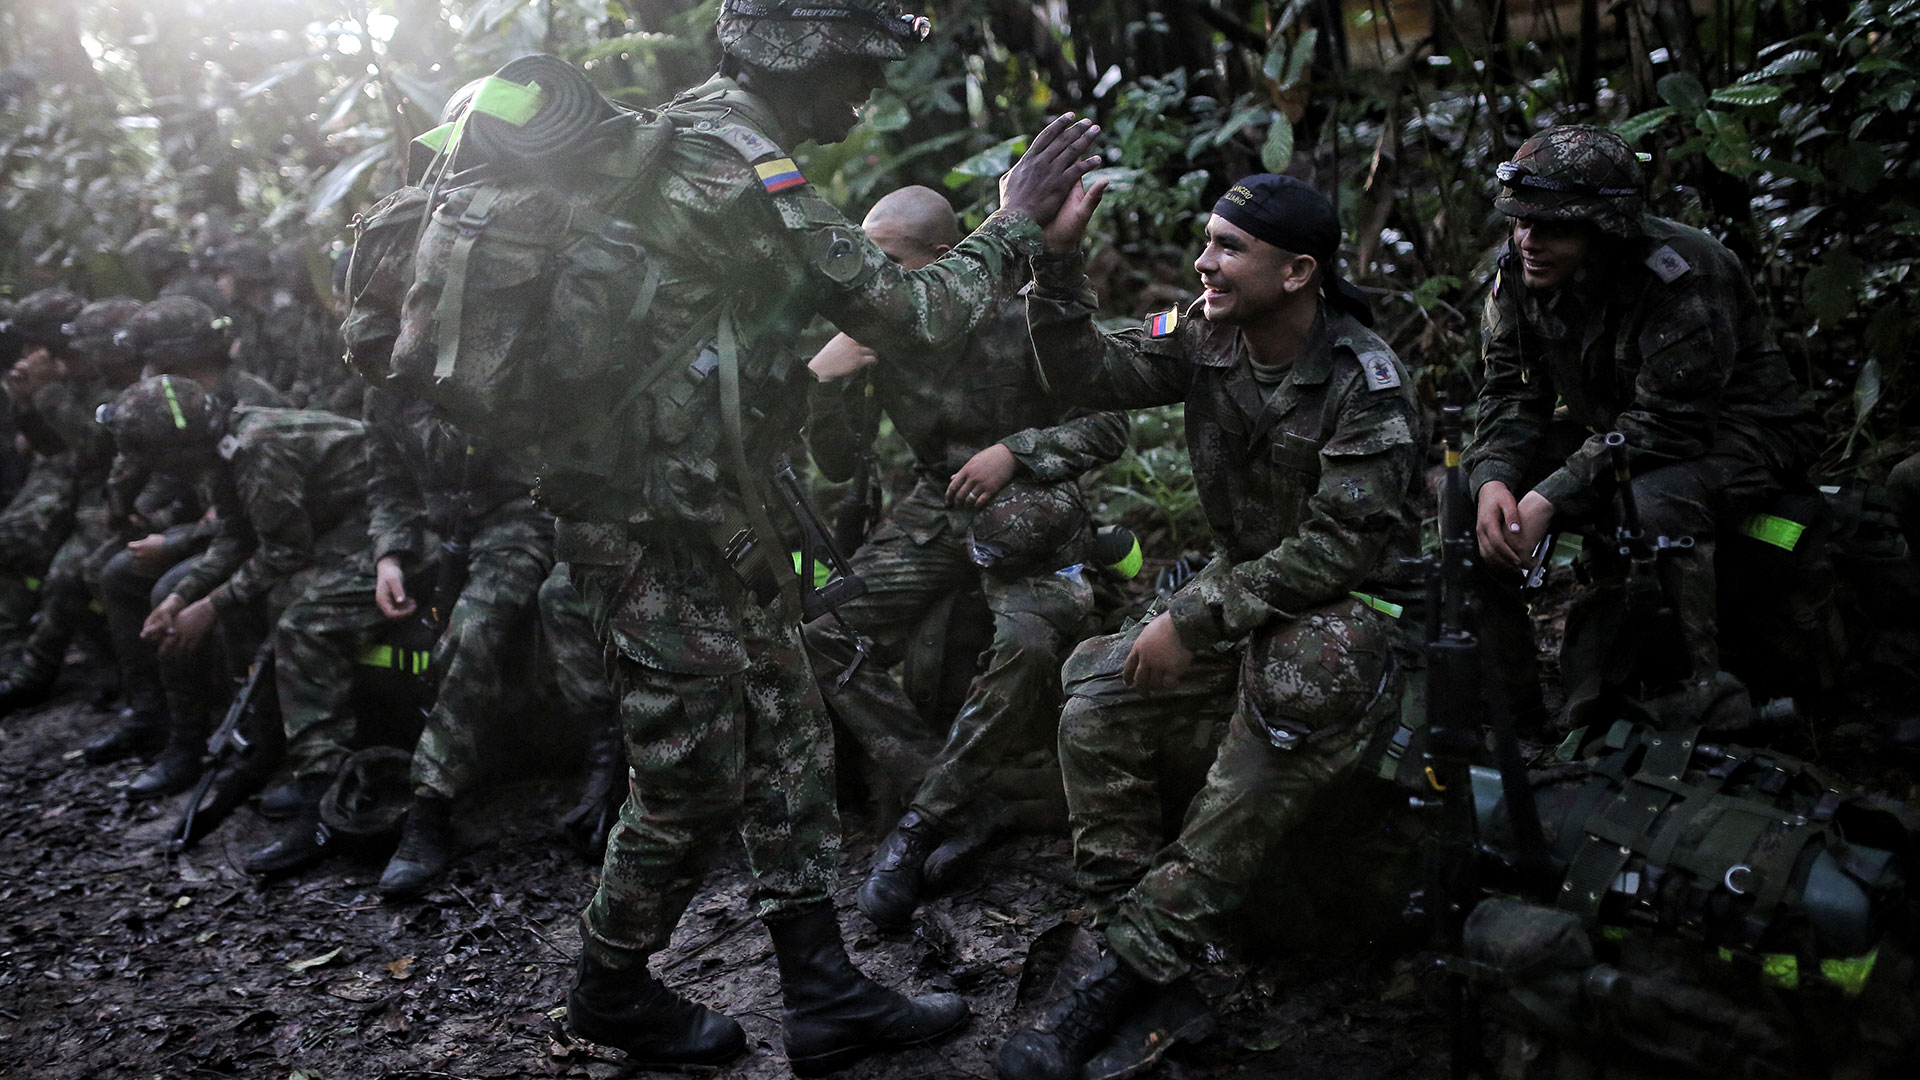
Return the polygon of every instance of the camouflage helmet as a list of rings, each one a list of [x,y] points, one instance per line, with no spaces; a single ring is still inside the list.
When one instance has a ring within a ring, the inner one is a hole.
[[[121,336],[140,362],[161,371],[169,371],[185,364],[209,361],[223,361],[227,356],[229,341],[226,332],[231,320],[218,315],[206,303],[189,296],[171,294],[147,304],[127,322]]]
[[[122,253],[135,261],[141,272],[151,277],[164,277],[190,267],[193,253],[180,238],[164,228],[151,228],[138,233],[123,246]]]
[[[131,297],[117,296],[91,302],[84,307],[62,329],[68,338],[70,350],[82,353],[97,363],[131,367],[138,362],[131,346],[120,334],[129,321],[143,309],[142,302]]]
[[[240,237],[220,246],[212,253],[211,264],[216,273],[230,273],[239,280],[264,282],[270,278],[272,267],[270,250],[266,244],[258,240]]]
[[[1580,124],[1553,127],[1526,140],[1509,160],[1495,170],[1501,186],[1493,206],[1508,217],[1552,221],[1585,221],[1605,232],[1623,236],[1638,236],[1643,208],[1643,178],[1638,159],[1621,137],[1605,129]]]
[[[140,380],[123,390],[113,401],[100,407],[95,418],[110,429],[119,450],[135,457],[176,450],[213,446],[223,428],[226,410],[194,380],[168,375],[159,375]]]
[[[395,831],[400,827],[409,808],[412,794],[410,777],[411,753],[394,747],[381,745],[362,749],[346,759],[333,783],[323,795],[318,809],[321,820],[329,830],[347,836],[371,838]]]
[[[46,288],[34,292],[16,302],[6,328],[23,343],[44,346],[57,351],[68,347],[68,335],[65,330],[85,305],[85,301],[76,294],[62,288]]]
[[[969,555],[976,564],[994,573],[1016,576],[1058,569],[1087,558],[1089,541],[1088,518],[1076,484],[1044,484],[1017,479],[1000,490],[993,499],[975,513],[968,532]]]
[[[811,72],[843,58],[858,57],[891,62],[906,59],[908,48],[927,38],[932,26],[925,17],[908,14],[896,0],[723,0],[715,29],[724,54],[764,71],[786,74]]]

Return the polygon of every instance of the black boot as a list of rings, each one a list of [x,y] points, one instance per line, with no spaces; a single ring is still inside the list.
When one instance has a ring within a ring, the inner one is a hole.
[[[251,874],[276,874],[291,871],[310,864],[325,854],[333,836],[321,819],[319,803],[331,783],[326,777],[302,777],[298,781],[301,802],[277,839],[247,857],[242,867]]]
[[[1001,1048],[995,1061],[1000,1080],[1077,1080],[1084,1066],[1105,1044],[1133,1007],[1144,997],[1152,984],[1109,951],[1088,971],[1075,981],[1070,991],[1050,1007],[1034,1027],[1016,1032]]]
[[[645,1068],[721,1064],[740,1054],[746,1046],[745,1035],[737,1021],[683,998],[655,979],[641,962],[625,970],[607,967],[583,955],[567,1001],[567,1027],[582,1039],[627,1051],[631,1063]]]
[[[105,764],[130,756],[147,753],[162,743],[167,729],[167,716],[163,710],[130,706],[121,710],[112,729],[92,739],[83,746],[83,757],[90,764]]]
[[[0,679],[0,716],[38,703],[49,696],[58,675],[58,665],[48,668],[27,664],[16,668]]]
[[[451,800],[437,796],[414,795],[407,813],[400,842],[380,878],[377,891],[387,899],[399,899],[417,895],[442,875],[453,858],[455,841],[450,815]]]
[[[881,929],[892,931],[907,929],[926,888],[923,870],[928,857],[939,845],[945,834],[935,820],[915,809],[909,809],[877,849],[871,870],[856,894],[856,902],[861,911]]]
[[[206,734],[203,727],[181,723],[178,717],[174,717],[167,732],[167,741],[159,756],[150,767],[134,779],[127,788],[128,797],[136,800],[160,797],[187,790],[201,775],[206,744]]]
[[[269,820],[285,820],[297,812],[305,799],[299,780],[290,776],[286,776],[263,789],[258,797],[257,812]]]
[[[846,953],[832,906],[825,902],[795,913],[767,919],[778,964],[784,1000],[783,1041],[791,1069],[801,1077],[822,1076],[845,1068],[871,1053],[915,1046],[935,1041],[962,1028],[971,1016],[966,1001],[956,994],[938,993],[909,998],[873,982],[853,966]]]

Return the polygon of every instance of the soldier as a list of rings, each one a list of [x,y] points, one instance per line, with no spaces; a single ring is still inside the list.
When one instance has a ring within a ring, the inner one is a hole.
[[[130,258],[134,267],[147,282],[149,294],[156,297],[180,295],[190,297],[210,305],[224,303],[220,290],[212,277],[196,270],[191,248],[176,235],[164,228],[150,228],[136,235],[123,247],[122,253]]]
[[[1692,537],[1693,547],[1661,557],[1686,653],[1682,700],[1711,697],[1719,668],[1713,559],[1716,529],[1756,509],[1806,472],[1823,437],[1770,333],[1743,267],[1730,251],[1702,231],[1644,213],[1639,161],[1617,134],[1572,124],[1534,135],[1498,171],[1501,187],[1495,206],[1513,225],[1483,317],[1484,379],[1476,431],[1464,459],[1477,500],[1476,538],[1485,566],[1503,577],[1486,590],[1484,630],[1491,675],[1521,715],[1542,713],[1532,636],[1517,586],[1548,531],[1590,529],[1612,499],[1606,432],[1625,435],[1635,504],[1647,536]],[[1597,567],[1606,584],[1588,593],[1570,614],[1562,665],[1568,715],[1577,717],[1599,694],[1613,637],[1625,633],[1619,568]]]
[[[762,592],[728,564],[727,541],[748,518],[769,538],[760,469],[792,438],[805,366],[787,351],[800,323],[817,312],[880,351],[941,346],[966,334],[1039,244],[1040,228],[1091,162],[1079,160],[1092,125],[1063,118],[1044,130],[1002,185],[1002,209],[945,257],[919,272],[896,266],[806,182],[782,146],[843,140],[889,61],[903,58],[928,27],[888,0],[724,0],[718,19],[722,72],[666,107],[677,133],[619,215],[662,266],[647,323],[650,338],[694,343],[661,362],[697,376],[702,343],[710,343],[715,376],[693,382],[684,408],[659,395],[650,432],[612,474],[620,480],[564,494],[543,476],[541,493],[561,510],[558,549],[612,658],[634,788],[608,841],[600,885],[583,918],[583,957],[567,1006],[571,1029],[653,1065],[723,1062],[746,1046],[737,1022],[679,996],[648,974],[646,958],[664,946],[727,832],[738,827],[754,879],[754,905],[772,935],[784,995],[783,1042],[795,1072],[819,1076],[872,1052],[929,1042],[960,1028],[969,1010],[951,993],[909,999],[871,982],[848,961],[831,901],[838,838],[831,733],[798,638],[796,581]],[[757,417],[743,440],[723,433],[742,430],[749,406]]]
[[[324,853],[319,801],[355,745],[350,699],[355,658],[386,623],[420,615],[423,600],[444,623],[434,648],[438,693],[415,748],[411,768],[412,796],[399,845],[378,882],[380,893],[391,899],[416,895],[441,875],[453,856],[452,801],[475,786],[479,767],[478,728],[503,693],[507,638],[552,565],[552,518],[530,499],[531,478],[503,457],[474,447],[457,429],[435,418],[428,404],[369,387],[365,407],[370,483],[370,545],[319,578],[280,618],[276,632],[276,671],[291,774],[298,788],[296,811],[280,836],[244,863],[251,873],[279,873],[302,866]]]
[[[603,856],[607,838],[626,796],[626,760],[621,738],[619,707],[606,671],[606,658],[583,603],[571,580],[571,567],[557,562],[536,596],[543,639],[567,717],[587,738],[587,774],[580,800],[561,821],[564,830],[588,856],[597,859]]]
[[[1072,200],[1048,232],[1048,254],[1036,259],[1028,309],[1035,350],[1051,387],[1090,407],[1131,408],[1183,402],[1195,477],[1218,550],[1211,564],[1137,624],[1081,644],[1063,668],[1066,702],[1058,731],[1078,880],[1107,945],[1035,1027],[1014,1035],[996,1062],[1005,1080],[1072,1079],[1120,1023],[1212,949],[1222,918],[1239,908],[1263,862],[1327,786],[1355,776],[1354,763],[1397,705],[1397,602],[1416,590],[1404,560],[1417,555],[1424,442],[1418,400],[1396,356],[1368,327],[1366,306],[1334,270],[1339,231],[1332,204],[1306,184],[1285,176],[1255,175],[1235,184],[1215,206],[1196,267],[1205,290],[1198,305],[1154,315],[1143,328],[1104,335],[1094,325],[1094,300],[1080,271],[1079,238],[1103,184]],[[1173,842],[1162,845],[1161,769],[1229,718],[1216,757]]]
[[[879,407],[914,451],[919,482],[851,561],[868,590],[830,616],[809,622],[804,635],[821,689],[841,720],[883,768],[901,769],[909,782],[926,772],[905,813],[883,842],[856,899],[875,924],[894,930],[907,926],[924,888],[923,867],[1011,744],[1055,716],[1060,658],[1080,637],[1093,605],[1092,589],[1078,572],[1059,572],[1085,561],[1092,530],[1075,481],[1086,470],[1113,460],[1126,448],[1125,416],[1069,412],[1042,385],[1034,364],[1023,299],[1009,294],[969,337],[945,348],[890,354],[863,379],[844,379],[817,387],[807,437],[824,474],[839,481],[853,474],[860,445],[871,445]],[[898,683],[858,648],[856,634],[887,649],[897,648],[940,595],[978,585],[994,617],[994,641],[931,770],[904,767],[901,740],[926,728]],[[926,187],[908,187],[880,199],[861,226],[890,257],[907,269],[921,269],[961,238],[945,197]],[[865,350],[844,333],[828,344],[812,362],[816,373]]]
[[[63,446],[72,470],[67,477],[72,526],[48,565],[39,593],[38,616],[21,652],[0,672],[0,708],[15,707],[43,696],[54,684],[73,634],[89,619],[90,586],[98,581],[93,555],[112,537],[107,518],[105,487],[113,455],[111,439],[94,419],[95,410],[136,378],[139,368],[128,350],[115,341],[116,334],[142,306],[130,297],[117,297],[89,303],[61,328],[68,341],[58,380],[37,393],[35,410]]]
[[[319,573],[365,547],[367,532],[367,468],[362,424],[327,413],[248,407],[228,408],[194,381],[164,375],[145,379],[124,391],[103,415],[122,453],[143,467],[206,483],[215,512],[215,532],[206,550],[168,570],[153,587],[156,600],[140,635],[155,645],[170,718],[166,744],[154,765],[130,784],[130,798],[151,798],[185,789],[199,776],[213,695],[224,680],[209,635],[219,628],[236,654],[251,653],[244,639],[256,639]]]
[[[87,761],[100,764],[145,751],[163,739],[169,721],[154,644],[141,638],[141,630],[158,597],[152,595],[156,583],[168,571],[208,547],[218,525],[203,516],[210,498],[188,479],[148,468],[122,453],[113,462],[107,485],[108,522],[126,538],[126,543],[105,553],[97,577],[125,703],[114,726],[84,746]],[[230,365],[227,321],[202,302],[187,295],[170,295],[148,304],[129,320],[122,336],[135,364],[147,375],[170,375],[206,387],[222,412],[239,405],[282,409],[289,403],[265,381]]]

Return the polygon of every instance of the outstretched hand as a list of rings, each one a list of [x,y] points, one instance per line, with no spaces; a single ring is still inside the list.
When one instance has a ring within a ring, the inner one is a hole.
[[[1050,225],[1071,193],[1078,190],[1081,178],[1101,162],[1097,156],[1083,157],[1100,130],[1090,119],[1076,119],[1068,113],[1054,119],[1032,139],[1025,153],[1000,180],[1001,207],[1027,214],[1043,227]]]
[[[1043,228],[1046,251],[1056,254],[1069,254],[1079,251],[1092,215],[1108,187],[1107,179],[1100,179],[1089,183],[1076,183],[1051,223]]]

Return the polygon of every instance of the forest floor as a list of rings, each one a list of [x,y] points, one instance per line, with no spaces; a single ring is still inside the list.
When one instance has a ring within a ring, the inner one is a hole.
[[[91,705],[84,672],[70,668],[53,703],[0,722],[0,1076],[28,1078],[249,1076],[286,1080],[628,1076],[620,1054],[569,1039],[561,1010],[579,946],[577,918],[593,891],[598,868],[562,840],[556,823],[576,798],[577,778],[552,773],[516,779],[463,802],[458,818],[464,853],[442,884],[414,902],[383,903],[373,891],[386,850],[337,855],[307,871],[265,882],[241,871],[242,858],[267,840],[273,826],[244,807],[199,846],[175,855],[163,846],[187,796],[131,803],[123,793],[140,762],[90,767],[75,749],[112,717]],[[995,1050],[1033,1011],[1060,953],[1061,925],[1078,918],[1064,839],[1016,836],[988,850],[963,887],[926,905],[913,935],[882,936],[852,907],[852,892],[875,842],[873,822],[849,815],[838,901],[844,935],[857,964],[886,984],[914,991],[957,990],[973,1005],[972,1025],[942,1045],[866,1060],[845,1075],[858,1078],[992,1077]],[[1436,1078],[1446,1074],[1448,1027],[1438,1007],[1430,957],[1397,953],[1364,931],[1343,947],[1211,967],[1200,985],[1220,1015],[1219,1033],[1200,1046],[1175,1048],[1155,1074],[1175,1080],[1282,1076]],[[743,859],[725,852],[654,969],[670,985],[741,1020],[751,1051],[718,1074],[753,1079],[790,1076],[780,1047],[778,982],[767,934],[748,914]],[[1887,752],[1884,724],[1859,717],[1794,740],[1855,779],[1912,799],[1912,760]],[[1254,917],[1286,921],[1277,907]]]

